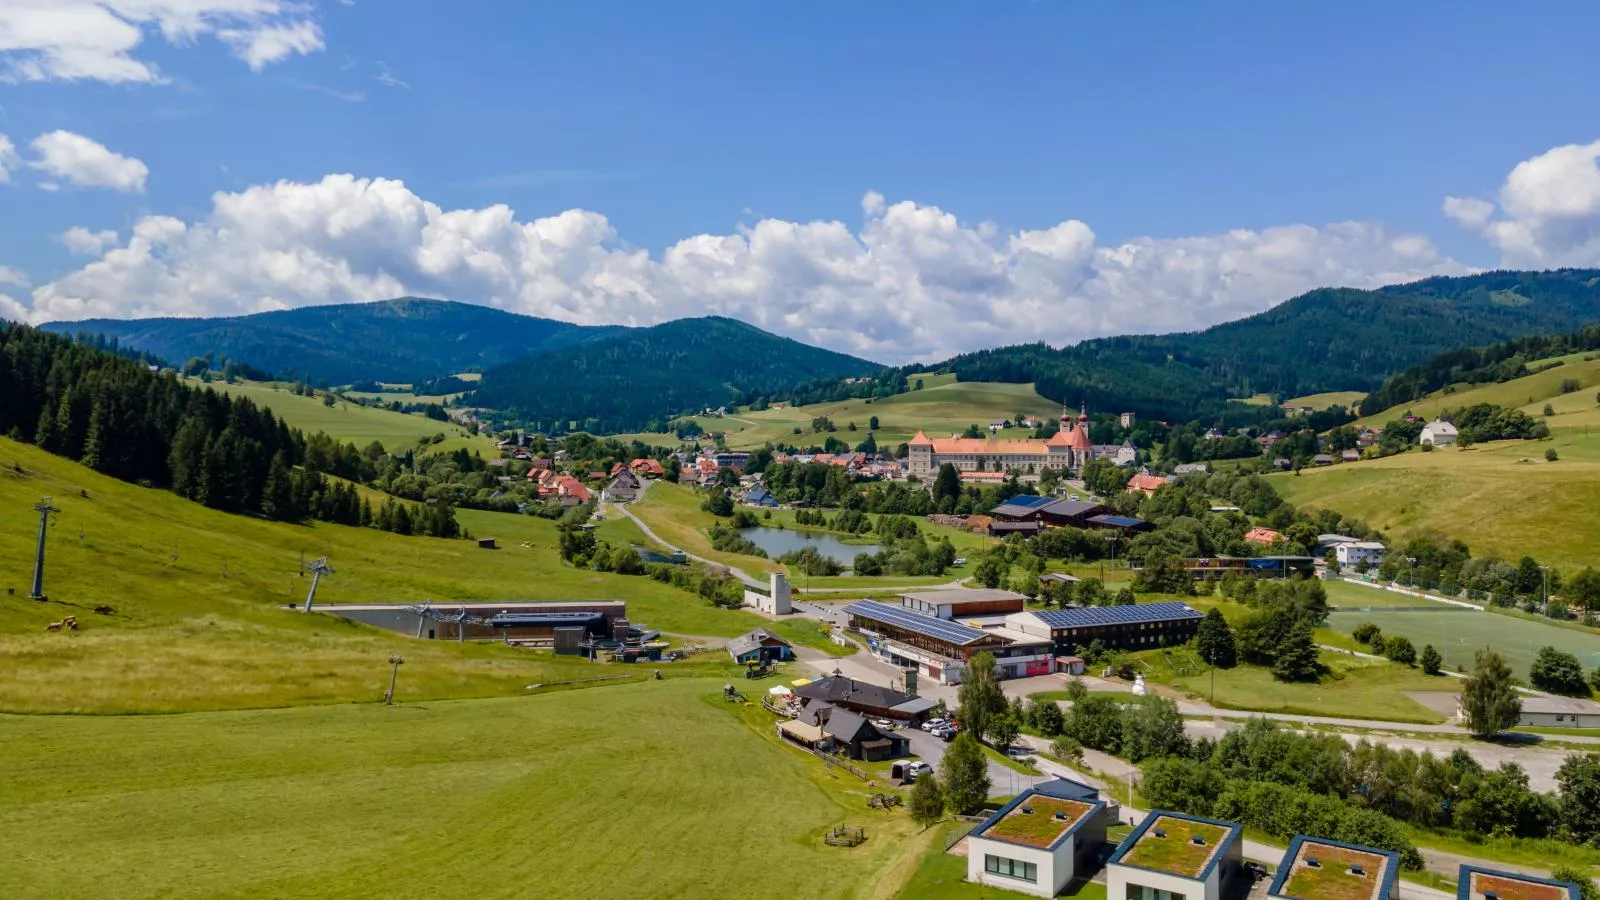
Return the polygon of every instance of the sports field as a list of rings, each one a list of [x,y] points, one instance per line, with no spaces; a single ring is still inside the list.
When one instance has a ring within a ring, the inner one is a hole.
[[[1515,560],[1527,553],[1564,569],[1600,565],[1600,450],[1600,429],[1589,435],[1581,429],[1560,431],[1549,441],[1507,441],[1476,445],[1464,451],[1451,447],[1428,453],[1413,451],[1385,458],[1269,476],[1269,481],[1285,499],[1300,506],[1329,508],[1360,519],[1400,540],[1423,533],[1465,541],[1476,556],[1493,555]],[[1553,448],[1560,459],[1549,463],[1543,454]]]
[[[1577,656],[1585,669],[1600,667],[1600,635],[1544,624],[1533,620],[1433,603],[1431,607],[1397,610],[1368,611],[1353,607],[1336,610],[1330,615],[1328,627],[1346,633],[1365,621],[1377,625],[1385,635],[1405,636],[1419,649],[1429,643],[1439,649],[1447,665],[1453,668],[1471,669],[1475,652],[1480,648],[1491,647],[1503,656],[1519,678],[1526,682],[1529,667],[1541,647],[1548,645]]]
[[[210,388],[235,396],[250,397],[257,405],[270,408],[287,423],[308,433],[323,432],[362,448],[376,439],[392,452],[414,446],[418,441],[440,434],[461,440],[453,446],[465,445],[479,449],[488,454],[494,450],[489,438],[472,435],[459,425],[429,419],[419,414],[407,414],[338,401],[331,407],[325,406],[321,396],[306,397],[293,394],[287,385],[279,383],[244,382],[229,385],[215,380],[209,384]],[[199,387],[198,379],[185,379],[192,384]]]
[[[0,639],[0,710],[19,712],[166,712],[369,700],[382,694],[390,652],[406,655],[402,684],[414,698],[476,697],[525,693],[526,684],[594,675],[590,664],[505,648],[417,641],[331,616],[308,616],[282,608],[303,601],[309,583],[299,564],[327,554],[337,574],[323,580],[317,598],[322,603],[527,599],[626,599],[630,618],[677,634],[732,637],[765,621],[750,613],[715,609],[700,597],[651,580],[575,569],[559,562],[554,523],[532,517],[459,510],[458,519],[475,535],[496,537],[502,550],[481,550],[471,541],[398,536],[374,530],[324,524],[292,525],[220,513],[167,493],[126,484],[24,445],[0,438],[0,589]],[[59,509],[47,538],[46,592],[56,603],[27,601],[37,521],[30,508],[47,494]],[[83,625],[78,633],[44,631],[45,624],[75,613]],[[97,616],[90,610],[101,603],[115,608],[112,616]]]
[[[644,897],[732,897],[750,894],[816,898],[893,897],[935,833],[920,833],[904,811],[868,810],[865,785],[777,742],[770,730],[771,715],[722,702],[720,679],[681,679],[518,698],[384,706],[371,704],[141,717],[0,717],[0,765],[7,774],[0,810],[7,851],[0,854],[0,880],[7,898],[212,897],[501,897],[590,898],[599,893]],[[857,848],[828,847],[820,839],[829,826],[864,825],[870,839]]]

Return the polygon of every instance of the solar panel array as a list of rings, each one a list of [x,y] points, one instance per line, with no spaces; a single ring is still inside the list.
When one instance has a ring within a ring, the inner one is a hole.
[[[903,608],[874,601],[863,600],[849,604],[843,609],[846,613],[858,615],[936,639],[959,645],[965,645],[987,636],[984,631],[949,621],[919,614]]]
[[[1124,527],[1131,527],[1144,524],[1144,521],[1136,518],[1112,515],[1098,515],[1086,520],[1092,523],[1103,524]]]
[[[1054,498],[1031,495],[1020,495],[1009,498],[1003,505],[1015,506],[1026,509],[1037,509],[1055,502]]]
[[[1146,623],[1196,619],[1202,618],[1202,614],[1181,602],[1170,601],[1160,603],[1058,610],[1037,611],[1033,614],[1053,629]]]

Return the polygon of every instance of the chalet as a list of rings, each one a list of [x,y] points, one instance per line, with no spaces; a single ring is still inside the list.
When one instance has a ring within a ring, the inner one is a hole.
[[[1359,461],[1361,458],[1361,452],[1356,449],[1347,449],[1341,452],[1341,461],[1346,463]]]
[[[1325,466],[1333,464],[1334,460],[1330,454],[1315,454],[1312,459],[1312,464],[1316,466]]]
[[[615,502],[625,502],[637,499],[642,487],[640,479],[631,469],[621,468],[608,484],[603,493],[604,499]]]
[[[658,460],[651,458],[640,458],[632,461],[629,466],[635,473],[644,478],[659,478],[664,476],[665,472],[664,468]]]
[[[834,749],[856,760],[871,762],[889,760],[909,755],[909,739],[892,731],[881,730],[860,714],[847,709],[832,708],[818,711],[819,727],[832,741]]]
[[[759,628],[728,641],[727,650],[735,663],[765,662],[789,660],[794,658],[792,646],[788,641],[768,630]]]
[[[794,694],[805,702],[801,719],[807,718],[806,710],[819,710],[829,705],[870,716],[917,722],[921,720],[937,702],[868,682],[858,681],[845,676],[836,668],[831,675],[816,679],[794,688]]]
[[[1169,483],[1166,478],[1141,472],[1131,477],[1124,488],[1128,491],[1138,491],[1146,495],[1151,495]]]
[[[1259,526],[1250,529],[1243,537],[1244,541],[1264,546],[1268,546],[1283,539],[1282,533],[1270,528]]]
[[[775,508],[779,506],[778,502],[771,494],[764,485],[758,483],[749,488],[741,497],[741,502],[751,505],[766,508]]]

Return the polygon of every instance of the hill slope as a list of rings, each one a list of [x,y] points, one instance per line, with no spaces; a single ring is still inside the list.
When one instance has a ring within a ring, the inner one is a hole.
[[[1102,409],[1132,409],[1142,414],[1184,421],[1219,411],[1229,398],[1265,393],[1285,397],[1329,391],[1372,390],[1389,374],[1455,348],[1539,333],[1568,331],[1578,324],[1600,321],[1600,270],[1566,270],[1543,272],[1493,272],[1459,278],[1437,278],[1374,290],[1318,289],[1262,313],[1197,332],[1156,336],[1126,336],[1091,340],[1058,350],[1044,345],[1015,346],[962,355],[933,368],[953,371],[964,381],[1034,382],[1045,396]]]
[[[473,404],[495,409],[538,430],[558,430],[572,421],[591,431],[608,432],[647,429],[675,414],[790,390],[814,381],[869,375],[882,369],[878,364],[774,335],[742,322],[720,316],[672,321],[649,328],[624,331],[568,347],[528,357],[487,370],[474,397]]]
[[[234,359],[274,375],[298,375],[335,385],[361,381],[412,382],[493,365],[536,352],[564,347],[623,330],[614,326],[584,326],[512,313],[472,304],[412,297],[371,303],[310,307],[228,318],[116,320],[100,319],[48,324],[43,329],[68,334],[87,332],[118,339],[119,345],[153,353],[176,365],[197,356]]]

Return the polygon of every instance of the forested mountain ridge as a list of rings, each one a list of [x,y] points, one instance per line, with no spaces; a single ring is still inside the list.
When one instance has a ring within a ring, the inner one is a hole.
[[[188,358],[211,356],[214,360],[231,359],[268,374],[336,385],[367,381],[410,383],[494,365],[534,353],[568,346],[625,330],[619,326],[585,326],[516,314],[475,304],[407,297],[369,303],[308,307],[227,318],[166,318],[131,320],[98,319],[46,324],[42,329],[64,334],[90,333],[116,339],[120,347],[149,352],[181,367]]]
[[[1220,412],[1227,400],[1265,393],[1284,398],[1330,390],[1375,390],[1387,376],[1456,348],[1544,333],[1569,331],[1578,325],[1600,321],[1600,270],[1569,269],[1543,272],[1497,271],[1462,277],[1437,278],[1371,290],[1340,288],[1313,290],[1259,314],[1192,333],[1093,339],[1057,350],[1042,344],[998,348],[958,356],[937,365],[906,369],[908,376],[919,370],[954,371],[962,381],[1034,382],[1043,395],[1103,409],[1127,409],[1180,422]]]
[[[884,370],[882,365],[781,337],[724,316],[676,320],[648,328],[628,330],[573,346],[535,355],[487,370],[471,402],[534,429],[561,432],[573,427],[601,433],[665,427],[666,420],[678,414],[783,395],[814,382],[873,375]]]

